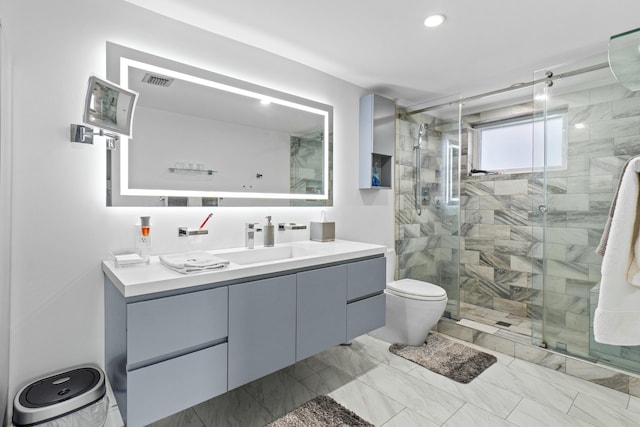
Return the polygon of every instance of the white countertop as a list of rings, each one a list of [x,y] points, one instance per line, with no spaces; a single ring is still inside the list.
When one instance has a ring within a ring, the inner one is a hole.
[[[116,268],[112,260],[103,261],[103,271],[116,286],[125,298],[154,293],[174,290],[261,275],[270,274],[296,269],[376,255],[385,254],[387,248],[385,246],[341,240],[331,242],[300,241],[289,243],[283,243],[275,246],[291,246],[305,248],[318,252],[318,255],[290,258],[273,261],[242,265],[231,263],[223,269],[219,270],[187,274],[182,274],[169,269],[161,264],[158,256],[152,256],[149,264]],[[226,252],[249,251],[252,249],[238,248],[205,251],[218,256]]]

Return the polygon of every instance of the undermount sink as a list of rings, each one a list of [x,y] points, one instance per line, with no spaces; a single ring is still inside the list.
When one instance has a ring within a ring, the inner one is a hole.
[[[279,246],[274,247],[268,247],[252,249],[248,249],[231,252],[222,252],[215,255],[236,264],[242,265],[269,262],[283,260],[313,256],[323,255],[323,252],[316,251],[305,248],[293,246]]]

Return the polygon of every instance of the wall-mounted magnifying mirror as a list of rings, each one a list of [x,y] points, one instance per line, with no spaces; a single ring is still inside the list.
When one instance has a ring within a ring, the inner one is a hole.
[[[136,98],[137,93],[119,86],[94,76],[90,76],[89,81],[83,117],[84,122],[105,130],[112,131],[125,136],[131,136],[131,129]]]
[[[122,138],[118,148],[107,153],[107,204],[114,206],[331,206],[331,159],[332,107],[327,105],[232,78],[111,43],[107,43],[107,76],[125,88],[139,93],[132,138]]]

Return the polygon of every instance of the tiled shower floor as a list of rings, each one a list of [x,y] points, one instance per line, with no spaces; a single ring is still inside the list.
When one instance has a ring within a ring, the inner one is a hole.
[[[327,394],[376,426],[392,427],[475,426],[487,427],[514,426],[640,426],[640,399],[606,387],[471,344],[464,344],[495,354],[499,361],[469,384],[460,384],[387,352],[388,344],[366,335],[355,339],[352,346],[338,346],[242,387],[153,424],[154,427],[262,426],[319,394]],[[107,427],[121,427],[114,412]]]
[[[532,319],[519,316],[509,313],[495,310],[461,302],[460,305],[460,318],[467,319],[490,326],[526,336],[531,336],[532,332]]]

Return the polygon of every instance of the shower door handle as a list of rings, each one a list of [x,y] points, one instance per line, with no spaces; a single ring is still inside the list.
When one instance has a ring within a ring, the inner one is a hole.
[[[543,204],[538,206],[538,209],[540,213],[546,213],[548,210],[548,206]]]

